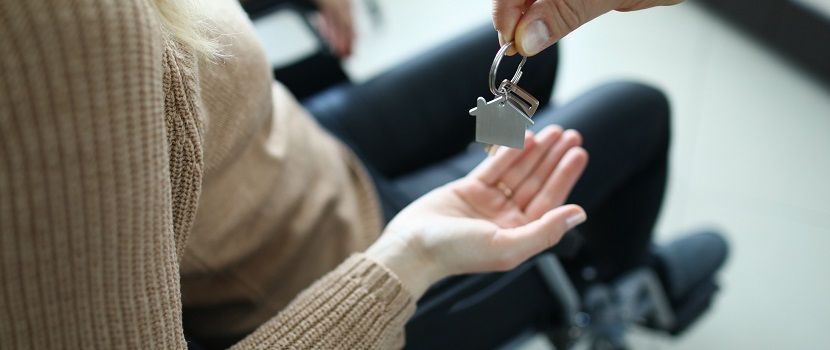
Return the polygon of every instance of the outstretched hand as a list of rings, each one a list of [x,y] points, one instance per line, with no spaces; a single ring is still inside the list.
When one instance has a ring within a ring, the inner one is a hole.
[[[492,16],[495,29],[499,32],[499,37],[502,45],[513,40],[515,44],[507,53],[512,54],[517,51],[524,56],[532,56],[553,44],[580,26],[601,15],[612,10],[625,11],[635,11],[657,6],[665,6],[678,4],[685,0],[492,0]]]
[[[467,176],[430,192],[407,207],[391,221],[378,241],[367,250],[366,255],[381,262],[396,274],[417,298],[432,284],[443,277],[455,274],[510,270],[535,254],[556,244],[565,232],[585,220],[585,213],[578,205],[562,205],[587,164],[587,152],[581,148],[581,136],[574,130],[563,131],[559,126],[549,126],[537,135],[527,132],[525,150],[503,148],[496,156],[485,160]]]

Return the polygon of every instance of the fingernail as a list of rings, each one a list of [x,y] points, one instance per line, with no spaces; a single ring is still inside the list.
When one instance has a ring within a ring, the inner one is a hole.
[[[546,43],[550,40],[550,33],[542,20],[536,20],[527,25],[522,41],[522,47],[527,54],[532,55],[541,51]]]
[[[582,223],[587,220],[586,214],[581,211],[577,213],[572,215],[566,219],[566,225],[568,229],[569,230]]]

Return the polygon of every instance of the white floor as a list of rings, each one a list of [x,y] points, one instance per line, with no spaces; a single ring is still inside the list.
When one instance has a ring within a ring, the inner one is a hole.
[[[826,253],[830,246],[830,89],[695,3],[691,3],[633,13],[610,13],[584,26],[563,40],[560,73],[553,99],[562,104],[587,89],[607,81],[625,79],[644,81],[662,88],[670,97],[674,110],[674,139],[668,197],[658,228],[658,240],[666,240],[692,227],[711,226],[723,228],[733,248],[722,278],[722,291],[712,311],[681,339],[638,335],[633,338],[639,349],[826,349],[830,343],[830,256]],[[373,26],[360,0],[355,0],[355,13],[359,23],[357,48],[345,66],[355,80],[363,80],[452,36],[489,20],[490,1],[474,0],[378,0],[384,21],[378,26]],[[297,37],[292,34],[268,51],[277,62],[280,51],[289,51]],[[549,347],[539,338],[524,346],[528,349],[544,349]],[[273,39],[274,31],[259,25],[262,34]]]

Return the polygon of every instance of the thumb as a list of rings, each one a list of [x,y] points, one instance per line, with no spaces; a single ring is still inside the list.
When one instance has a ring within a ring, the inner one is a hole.
[[[616,5],[616,1],[596,0],[537,0],[531,4],[518,23],[514,32],[514,42],[519,53],[525,56],[535,55],[556,42],[582,25],[599,16],[614,9]]]
[[[497,234],[499,240],[505,242],[509,249],[503,250],[517,264],[538,253],[558,243],[564,234],[569,230],[585,221],[586,217],[585,211],[579,205],[566,205],[554,209],[548,212],[540,218],[525,225],[511,229],[500,230]]]

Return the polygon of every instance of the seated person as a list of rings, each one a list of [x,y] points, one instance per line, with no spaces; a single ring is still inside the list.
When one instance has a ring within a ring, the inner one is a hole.
[[[555,244],[568,230],[580,224],[586,244],[569,266],[596,266],[599,279],[608,280],[647,261],[652,228],[661,203],[666,179],[669,107],[662,94],[644,85],[624,83],[602,87],[567,105],[540,111],[524,150],[504,149],[490,159],[477,147],[470,148],[475,122],[467,113],[478,96],[487,96],[487,72],[499,42],[490,30],[477,31],[362,85],[327,93],[306,101],[307,111],[280,85],[271,82],[270,68],[243,12],[233,0],[207,2],[204,12],[216,25],[221,56],[191,28],[202,22],[188,17],[185,2],[137,1],[117,5],[90,0],[71,2],[39,0],[2,3],[1,45],[15,50],[3,53],[0,134],[0,205],[2,216],[1,296],[12,324],[0,330],[0,347],[16,348],[82,346],[184,347],[182,308],[186,309],[188,331],[199,337],[242,338],[237,347],[352,348],[388,348],[402,345],[404,325],[415,309],[415,303],[431,284],[449,275],[509,269]],[[550,96],[555,72],[555,51],[549,50],[528,61],[520,85],[544,101]]]

